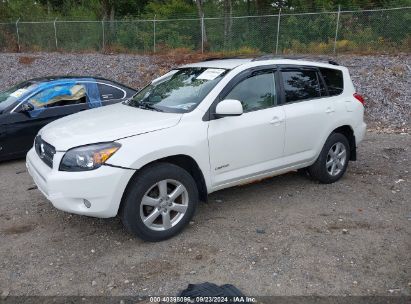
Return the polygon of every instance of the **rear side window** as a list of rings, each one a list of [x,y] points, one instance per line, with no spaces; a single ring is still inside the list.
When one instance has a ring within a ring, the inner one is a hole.
[[[86,103],[86,89],[84,85],[78,83],[74,84],[68,83],[70,84],[60,84],[44,90],[38,93],[29,99],[28,102],[32,104],[35,109],[56,107],[61,106],[66,106]]]
[[[321,96],[320,89],[320,84],[318,76],[316,70],[302,70],[294,69],[292,70],[286,70],[282,71],[282,78],[284,89],[285,97],[287,103],[299,101],[308,99],[312,99],[317,98]]]
[[[100,94],[100,96],[103,101],[105,100],[118,99],[122,99],[124,96],[124,92],[120,89],[116,87],[100,83],[97,83]]]
[[[320,68],[320,71],[325,82],[327,86],[328,90],[330,96],[335,96],[341,94],[343,91],[344,84],[343,81],[343,76],[342,71],[333,69],[325,68]]]

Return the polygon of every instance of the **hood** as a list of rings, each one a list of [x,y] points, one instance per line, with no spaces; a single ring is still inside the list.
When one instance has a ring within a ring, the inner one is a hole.
[[[175,126],[180,120],[183,114],[167,113],[141,109],[121,104],[106,106],[77,113],[57,120],[47,125],[38,132],[44,140],[54,146],[57,151],[65,151],[71,148],[94,143],[113,141],[118,139],[136,135]]]

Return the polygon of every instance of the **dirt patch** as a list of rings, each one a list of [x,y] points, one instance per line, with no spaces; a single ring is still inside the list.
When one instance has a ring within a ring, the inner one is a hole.
[[[164,260],[160,260],[158,261],[148,261],[140,263],[136,266],[139,270],[139,275],[142,276],[147,279],[157,276],[158,276],[163,272],[170,272],[174,269],[178,269],[179,265],[177,264],[172,263],[169,261]]]
[[[24,56],[20,56],[18,60],[19,63],[25,65],[30,65],[38,58],[34,57]]]
[[[352,229],[369,229],[371,228],[371,224],[367,223],[368,222],[352,221],[346,222],[340,221],[342,222],[331,223],[327,225],[327,229],[332,230]]]
[[[31,231],[34,230],[35,227],[32,225],[15,225],[8,228],[3,229],[2,232],[5,234],[10,235],[26,233]]]
[[[391,147],[389,148],[384,148],[383,151],[387,156],[391,156],[395,157],[400,155],[404,153],[406,150],[405,148]]]

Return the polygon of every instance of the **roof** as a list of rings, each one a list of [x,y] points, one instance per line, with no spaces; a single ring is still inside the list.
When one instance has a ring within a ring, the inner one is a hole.
[[[102,77],[89,76],[69,75],[64,75],[62,76],[46,76],[27,80],[26,82],[37,83],[48,83],[52,84],[53,82],[60,83],[66,79],[69,80],[76,80],[89,81],[93,81],[111,84],[114,84],[130,90],[136,91],[137,90],[129,86],[116,81],[107,79]]]
[[[335,62],[331,62],[322,60],[318,61],[314,61],[306,60],[306,57],[293,59],[291,58],[266,58],[262,57],[260,58],[234,59],[220,59],[203,61],[185,65],[181,68],[190,67],[199,67],[214,68],[233,69],[239,66],[246,65],[250,67],[254,67],[273,64],[296,65],[303,65],[325,67],[337,69],[344,68],[336,64]]]
[[[100,77],[89,76],[69,75],[62,75],[60,76],[45,76],[32,79],[28,80],[34,82],[50,82],[58,80],[71,79],[96,79],[105,81],[109,81],[112,82],[110,80]]]

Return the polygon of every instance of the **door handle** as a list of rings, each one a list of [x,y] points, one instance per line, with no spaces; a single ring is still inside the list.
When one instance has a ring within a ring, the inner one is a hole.
[[[328,107],[325,112],[328,114],[335,112],[335,110],[329,107]]]
[[[271,119],[273,120],[270,120],[270,124],[278,125],[282,123],[282,122],[285,120],[276,116]]]

